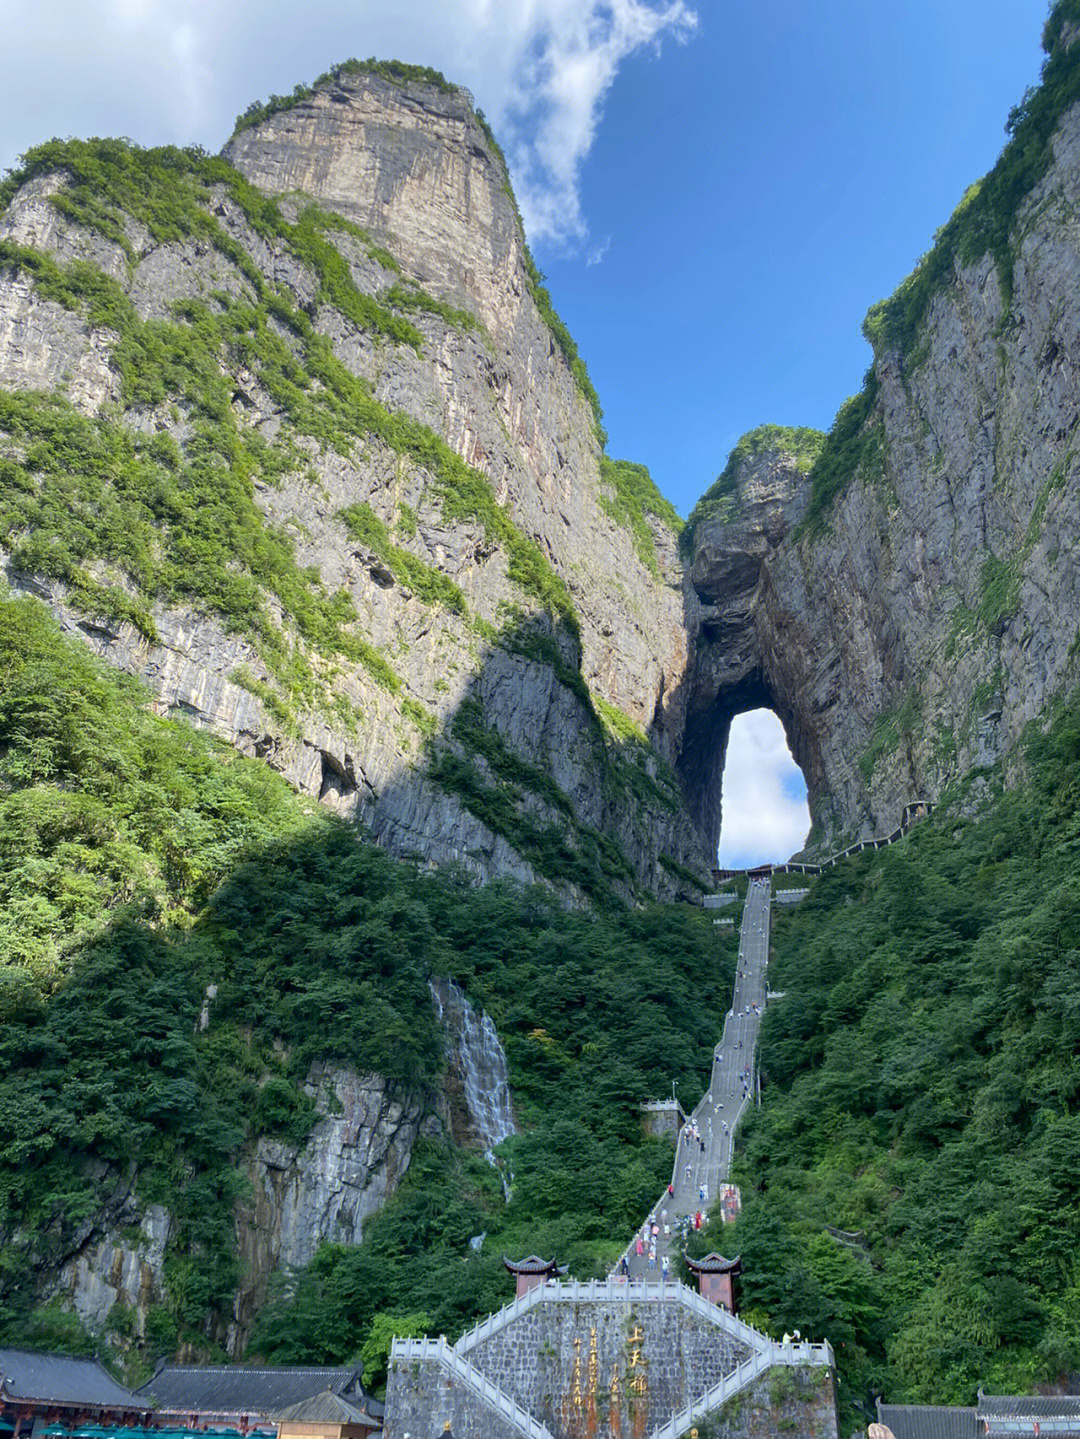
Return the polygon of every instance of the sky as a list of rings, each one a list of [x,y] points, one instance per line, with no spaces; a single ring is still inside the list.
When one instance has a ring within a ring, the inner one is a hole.
[[[722,823],[718,854],[720,868],[741,868],[769,861],[782,863],[801,848],[811,825],[803,776],[789,752],[780,719],[771,711],[762,709],[736,716],[731,726],[725,763],[722,799]]]
[[[827,427],[843,400],[858,389],[871,357],[859,327],[868,307],[902,281],[969,185],[991,166],[1003,145],[1007,112],[1038,77],[1047,0],[901,0],[886,6],[859,0],[438,0],[147,0],[6,0],[0,63],[0,168],[51,135],[125,135],[143,144],[196,143],[217,151],[248,102],[291,90],[349,56],[391,58],[433,66],[470,89],[506,149],[533,251],[588,366],[605,410],[610,455],[647,464],[660,488],[684,516],[723,467],[728,452],[743,432],[765,422]]]

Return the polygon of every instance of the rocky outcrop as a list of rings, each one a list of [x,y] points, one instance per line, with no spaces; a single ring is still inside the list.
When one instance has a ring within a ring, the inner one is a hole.
[[[237,1213],[237,1250],[243,1271],[230,1322],[223,1321],[216,1336],[234,1358],[241,1355],[253,1315],[265,1298],[270,1275],[280,1268],[306,1266],[322,1242],[358,1244],[366,1222],[392,1195],[406,1170],[426,1113],[417,1098],[394,1096],[379,1075],[362,1076],[345,1066],[314,1063],[304,1086],[321,1114],[304,1143],[298,1145],[263,1136],[244,1162],[251,1197]],[[163,1268],[174,1222],[166,1205],[139,1203],[133,1175],[111,1208],[96,1217],[57,1276],[52,1292],[67,1299],[92,1335],[112,1329],[123,1337],[142,1339],[152,1309],[169,1301]]]
[[[678,751],[686,644],[680,567],[673,530],[655,518],[649,555],[611,512],[613,495],[601,476],[593,413],[534,297],[521,230],[502,163],[463,90],[340,72],[301,103],[238,133],[224,152],[241,177],[280,202],[289,223],[313,201],[340,220],[320,232],[320,243],[344,259],[348,279],[329,291],[302,250],[259,223],[224,183],[209,198],[207,222],[220,241],[163,239],[122,214],[123,243],[83,224],[63,201],[71,182],[62,168],[28,179],[0,217],[0,239],[61,262],[88,261],[125,291],[141,321],[171,318],[181,303],[251,302],[255,280],[294,306],[390,415],[421,422],[470,465],[515,529],[568,588],[580,634],[553,625],[502,540],[442,486],[430,466],[361,431],[350,454],[295,432],[255,359],[223,351],[239,432],[297,447],[296,468],[254,488],[265,524],[290,537],[298,564],[353,605],[364,642],[394,670],[395,687],[365,665],[328,652],[304,657],[315,672],[301,711],[283,719],[275,679],[251,633],[205,606],[149,601],[155,635],[73,605],[67,580],[6,560],[9,583],[35,591],[110,661],[149,680],[162,713],[184,714],[279,768],[302,792],[364,822],[392,851],[466,865],[482,876],[538,877],[515,834],[495,832],[456,792],[427,778],[433,749],[463,750],[453,719],[472,700],[508,748],[552,778],[571,802],[575,824],[536,787],[514,796],[523,816],[563,830],[572,848],[585,828],[614,838],[628,863],[627,883],[673,894],[675,865],[701,867],[702,857],[675,784],[657,798],[651,783]],[[157,406],[125,404],[114,358],[118,334],[45,295],[32,270],[15,262],[0,270],[0,383],[14,392],[62,389],[85,415],[119,403],[132,434],[165,432],[187,446],[195,423],[179,391]],[[373,299],[406,315],[420,343],[398,343],[365,326],[362,306]],[[572,678],[579,669],[594,699],[613,706],[643,738],[637,746],[597,721]],[[362,504],[406,563],[388,562],[386,546],[354,538],[341,511]],[[462,601],[440,604],[409,580],[416,562],[451,581]],[[135,588],[121,563],[89,557],[93,580]],[[464,748],[481,784],[498,779],[483,756]],[[300,645],[272,595],[267,603],[289,646]],[[267,319],[302,362],[296,335]],[[346,282],[361,299],[340,300]],[[628,763],[634,784],[616,782]]]
[[[816,836],[824,842],[888,832],[910,798],[936,799],[951,781],[1000,764],[1007,776],[1019,760],[1017,741],[1053,700],[1076,683],[1080,592],[1076,518],[1080,496],[1080,288],[1080,105],[1061,118],[1053,140],[1054,163],[1022,206],[1014,226],[1010,304],[992,258],[960,266],[932,301],[915,345],[906,352],[879,345],[858,463],[820,525],[803,524],[812,483],[780,445],[739,464],[731,503],[697,525],[690,573],[699,608],[681,768],[684,785],[707,842],[718,833],[722,755],[731,715],[756,703],[776,709],[807,780]]]
[[[360,1244],[365,1222],[382,1207],[406,1172],[424,1113],[419,1101],[395,1097],[378,1075],[361,1076],[348,1068],[315,1063],[303,1088],[314,1098],[321,1116],[303,1145],[293,1145],[267,1137],[260,1139],[246,1167],[253,1199],[241,1209],[238,1221],[238,1250],[245,1276],[236,1300],[226,1342],[231,1354],[240,1355],[252,1319],[265,1298],[268,1276],[280,1268],[307,1266],[321,1243]]]

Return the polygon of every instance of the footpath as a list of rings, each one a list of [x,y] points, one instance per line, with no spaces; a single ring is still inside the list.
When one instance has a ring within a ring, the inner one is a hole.
[[[766,999],[771,895],[771,877],[749,881],[742,919],[734,993],[714,1055],[709,1084],[704,1095],[681,1130],[677,1144],[670,1193],[666,1188],[625,1252],[612,1275],[657,1282],[663,1276],[666,1257],[672,1270],[685,1242],[685,1235],[698,1212],[706,1216],[720,1201],[720,1188],[727,1180],[734,1143],[734,1132],[747,1104],[752,1102],[756,1083],[755,1053],[760,1019]]]

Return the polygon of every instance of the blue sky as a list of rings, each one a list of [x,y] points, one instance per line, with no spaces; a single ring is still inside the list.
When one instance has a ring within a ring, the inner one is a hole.
[[[902,281],[969,185],[992,165],[1003,144],[1007,111],[1038,78],[1046,0],[898,0],[892,6],[845,0],[444,0],[314,0],[301,10],[287,0],[8,0],[0,59],[0,167],[50,135],[128,135],[144,144],[196,142],[218,150],[248,101],[289,90],[346,57],[374,55],[434,66],[472,90],[507,150],[534,252],[591,372],[606,413],[610,454],[647,464],[661,489],[685,515],[716,476],[741,433],[765,421],[827,428],[843,399],[858,389],[871,355],[859,329],[867,308]],[[743,858],[764,859],[798,830],[791,759],[760,714],[733,733],[725,792],[726,827]],[[770,809],[759,832],[746,828],[765,802]]]
[[[763,422],[828,426],[842,401],[859,388],[871,354],[859,330],[867,308],[902,281],[969,185],[992,165],[1002,146],[1006,113],[1038,75],[1045,0],[904,0],[895,6],[838,0],[757,0],[753,3],[700,6],[698,31],[686,42],[630,56],[620,71],[581,175],[582,206],[594,248],[606,247],[598,265],[539,246],[557,305],[578,341],[604,404],[612,454],[646,463],[663,491],[684,515],[724,465],[727,453],[743,432]]]

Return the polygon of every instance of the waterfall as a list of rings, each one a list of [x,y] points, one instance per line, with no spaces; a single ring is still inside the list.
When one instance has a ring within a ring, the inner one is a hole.
[[[461,988],[451,979],[431,982],[430,987],[439,1019],[449,1034],[463,1081],[465,1102],[471,1122],[491,1163],[496,1164],[492,1149],[516,1131],[512,1112],[506,1057],[493,1022],[485,1011],[478,1017]]]

